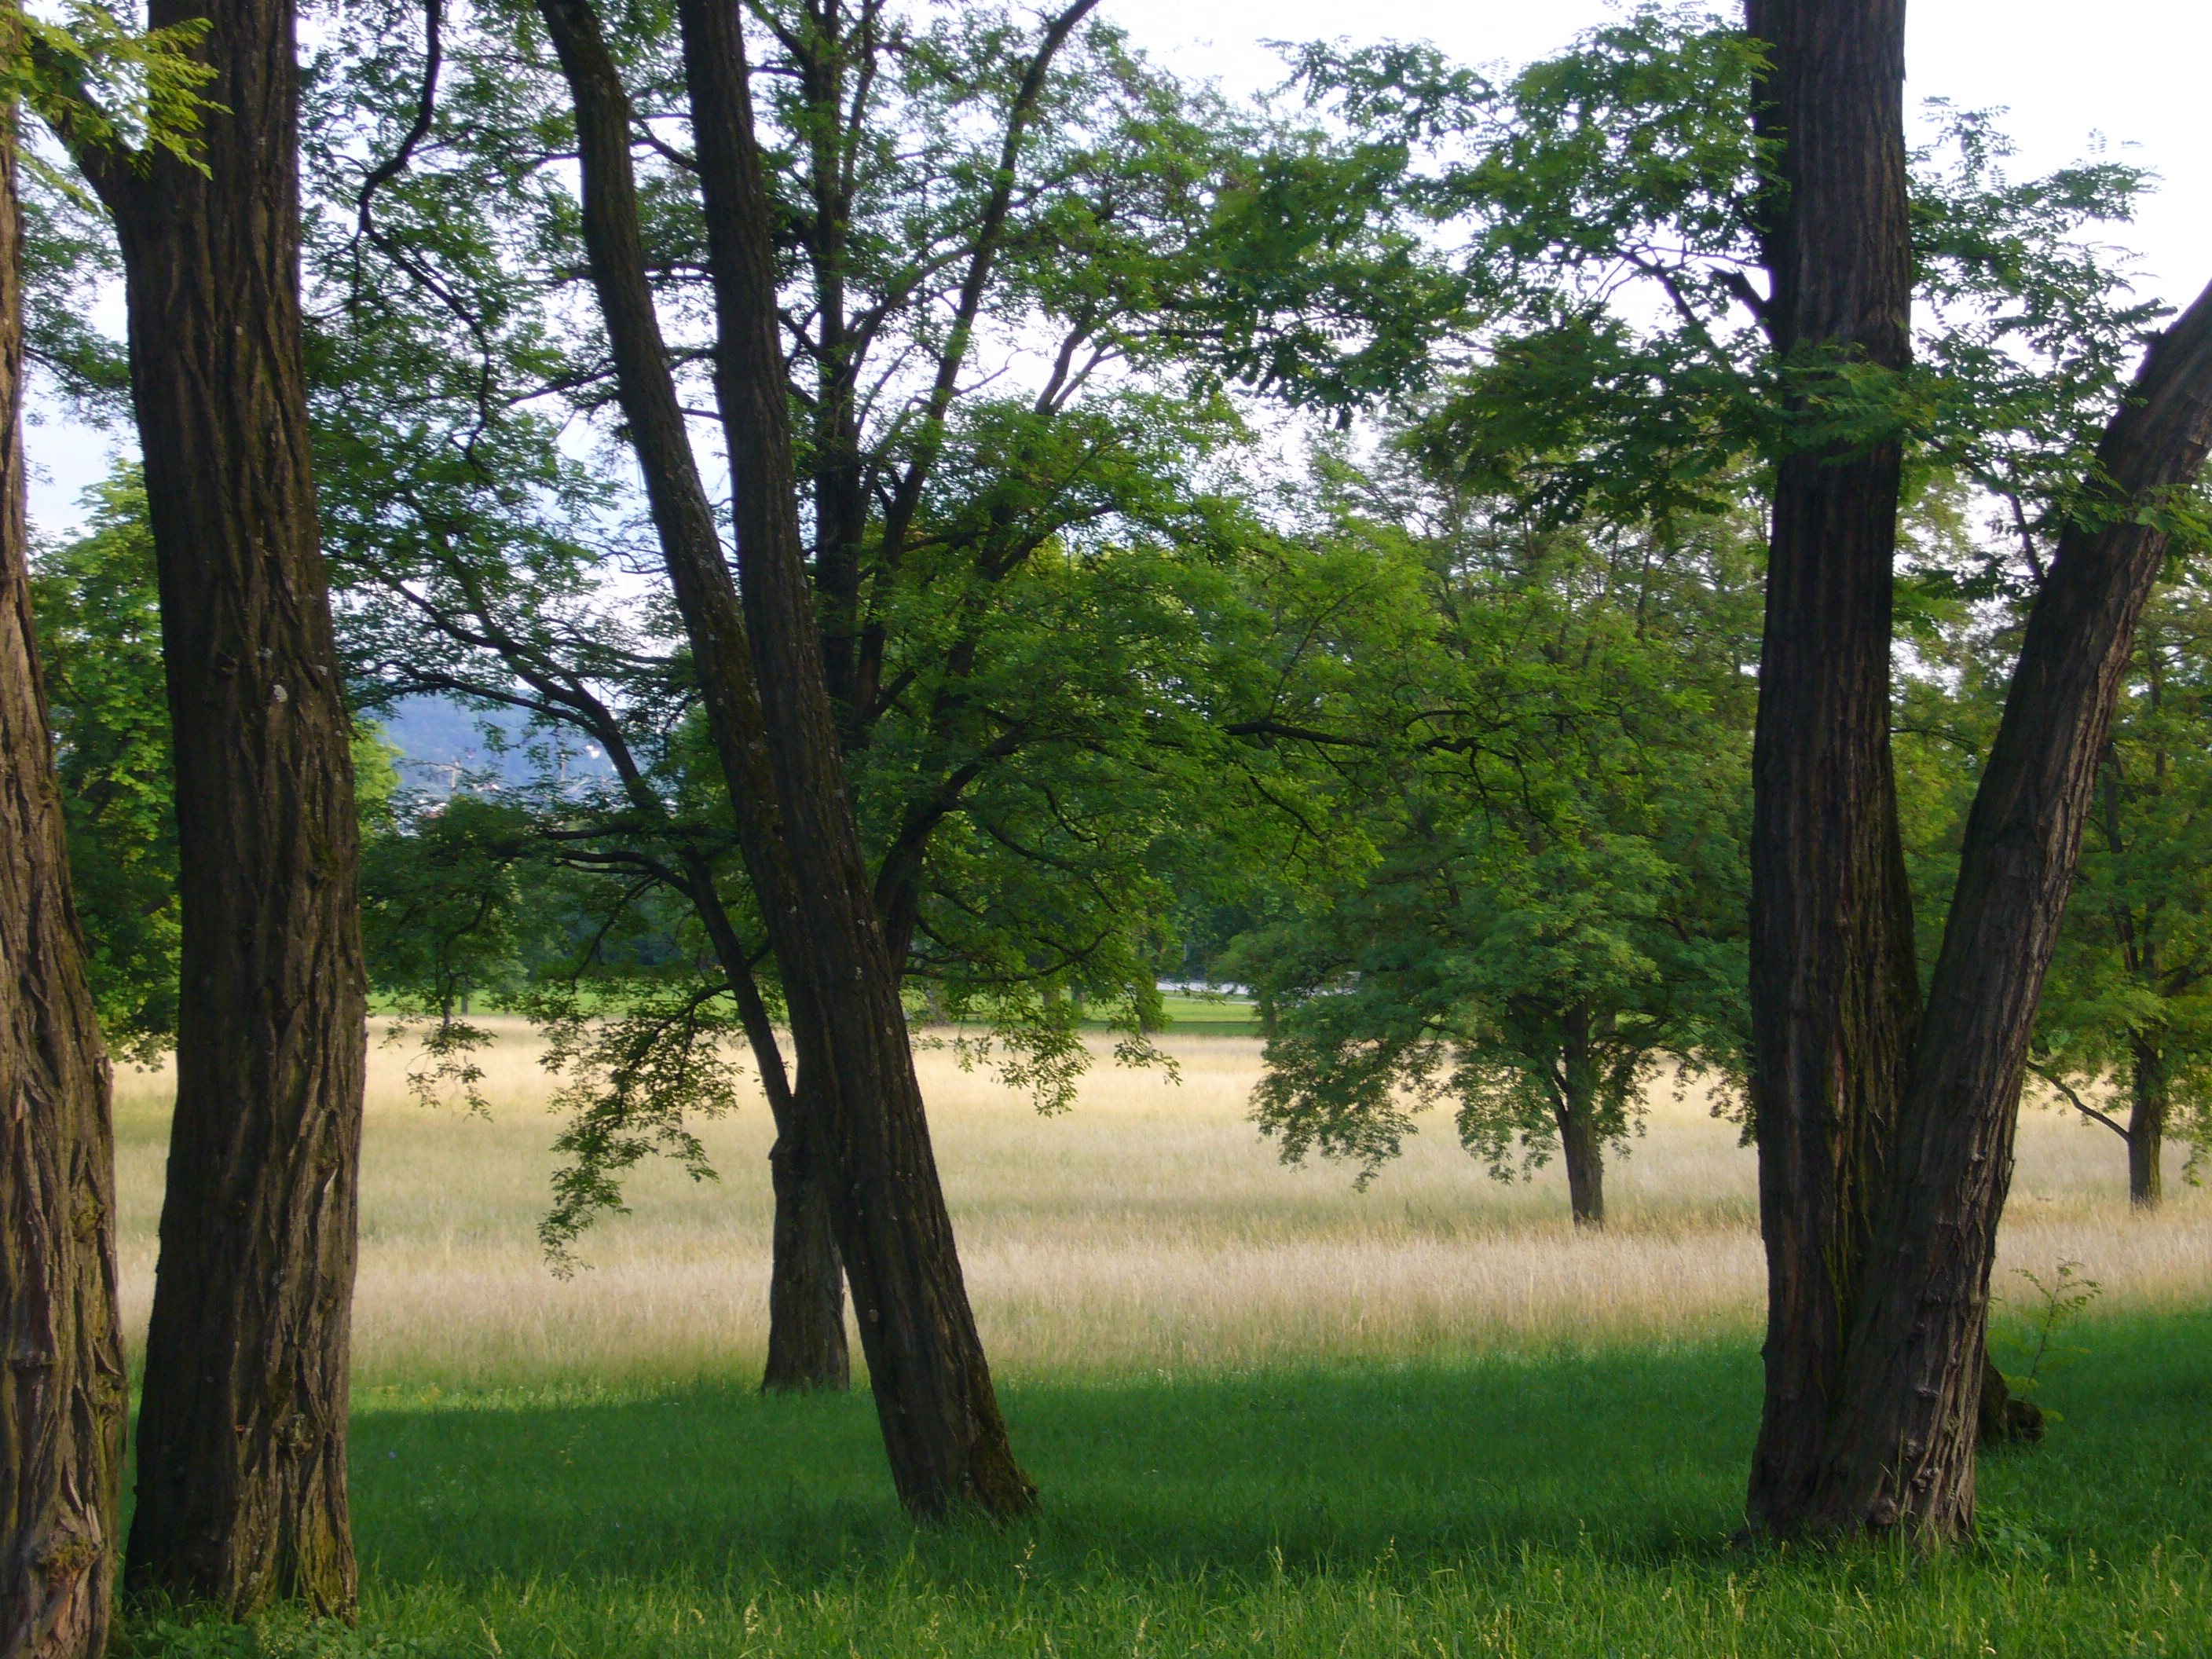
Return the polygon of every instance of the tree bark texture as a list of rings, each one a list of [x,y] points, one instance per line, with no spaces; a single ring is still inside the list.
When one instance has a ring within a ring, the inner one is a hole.
[[[2188,493],[2212,447],[2212,288],[2151,346],[2126,401],[2100,444],[2090,499],[2065,532],[2031,611],[2001,724],[1968,818],[1956,887],[1900,1110],[1893,1172],[1878,1223],[1880,1238],[1852,1322],[1838,1403],[1808,1519],[1824,1531],[1899,1526],[1940,1536],[1971,1528],[1974,1503],[1974,1427],[1996,1231],[2010,1178],[2019,1096],[2034,1014],[2072,881],[2112,718],[2141,616],[2172,543],[2172,510]]]
[[[2165,1054],[2154,1043],[2137,1040],[2133,1046],[2130,1083],[2131,1107],[2127,1128],[2130,1203],[2136,1209],[2147,1212],[2157,1209],[2162,1203],[2162,1153],[2171,1097],[2171,1078]]]
[[[182,946],[178,1084],[138,1437],[137,1499],[125,1568],[129,1584],[246,1613],[276,1597],[301,1597],[319,1613],[350,1614],[357,1589],[345,1486],[348,1378],[365,1036],[365,982],[357,918],[357,831],[349,746],[313,491],[299,296],[298,80],[293,14],[287,0],[154,0],[154,27],[207,17],[204,173],[161,153],[138,162],[80,143],[76,153],[115,218],[125,272],[132,382],[159,580],[179,836]]]
[[[614,356],[617,395],[644,481],[658,540],[692,653],[715,750],[735,816],[746,872],[766,909],[790,881],[744,617],[690,441],[650,288],[631,156],[632,107],[589,0],[541,0],[539,6],[569,87],[577,119],[585,242],[594,288]],[[849,1386],[842,1274],[801,1097],[789,1085],[775,1034],[744,952],[704,868],[690,871],[692,896],[734,993],[778,1129],[771,1164],[776,1202],[771,1272],[769,1352],[763,1386],[778,1390]],[[805,1053],[813,1012],[793,1002],[792,1014],[797,1046]]]
[[[1796,1531],[1815,1484],[1823,1433],[1837,1401],[1843,1353],[1909,1052],[1916,998],[1911,907],[1898,832],[1889,748],[1892,579],[1902,451],[1890,441],[1856,451],[1814,450],[1787,454],[1777,470],[1755,742],[1750,953],[1755,1060],[1752,1085],[1769,1293],[1765,1398],[1747,1500],[1753,1524],[1779,1534]],[[1780,143],[1780,187],[1765,207],[1761,234],[1772,289],[1765,320],[1785,363],[1823,352],[1894,370],[1908,362],[1911,269],[1902,108],[1904,0],[1750,0],[1747,27],[1771,55],[1756,118],[1760,137]]]
[[[0,110],[0,1659],[96,1659],[105,1648],[119,1552],[121,1462],[128,1390],[118,1313],[110,1074],[83,968],[29,600],[21,421],[21,220],[15,188],[15,113]]]
[[[800,1052],[800,1071],[819,1091],[821,1147],[835,1184],[832,1206],[896,1483],[909,1510],[928,1517],[967,1506],[1004,1516],[1033,1508],[1036,1492],[1014,1460],[968,1297],[934,1162],[892,960],[876,911],[853,817],[801,544],[773,261],[772,212],[753,128],[740,15],[734,0],[683,0],[678,8],[718,316],[717,392],[733,475],[738,568],[793,880],[770,908],[788,997],[819,1015],[818,1042]]]

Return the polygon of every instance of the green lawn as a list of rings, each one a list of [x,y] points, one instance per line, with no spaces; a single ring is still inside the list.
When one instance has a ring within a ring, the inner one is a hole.
[[[1259,1036],[1260,1027],[1252,1000],[1241,997],[1211,998],[1167,993],[1161,1000],[1170,1022],[1170,1030],[1177,1034]]]
[[[354,1499],[365,1594],[358,1632],[274,1620],[240,1632],[138,1615],[122,1647],[131,1653],[629,1656],[1515,1656],[2204,1655],[2212,1651],[2212,1315],[2106,1316],[2077,1328],[2083,1356],[2045,1395],[2066,1414],[2043,1449],[1984,1460],[1985,1540],[1974,1549],[1931,1559],[1887,1549],[1778,1553],[1731,1547],[1755,1404],[1757,1357],[1744,1344],[1092,1383],[1016,1381],[1003,1390],[1021,1453],[1045,1495],[1039,1518],[1012,1528],[916,1531],[893,1509],[867,1399],[765,1400],[738,1386],[626,1395],[536,1393],[459,1397],[373,1391],[356,1401]]]

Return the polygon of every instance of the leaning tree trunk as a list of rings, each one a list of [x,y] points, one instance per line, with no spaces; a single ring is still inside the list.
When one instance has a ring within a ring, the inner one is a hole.
[[[1750,942],[1754,1061],[1752,1088],[1769,1283],[1765,1397],[1747,1504],[1754,1524],[1780,1534],[1796,1531],[1819,1476],[1821,1440],[1836,1402],[1843,1348],[1909,1050],[1916,994],[1911,904],[1897,826],[1889,748],[1892,580],[1902,450],[1893,439],[1855,449],[1822,448],[1785,454],[1776,475],[1755,744]],[[1820,353],[1894,371],[1908,362],[1911,269],[1902,108],[1904,0],[1750,0],[1748,29],[1768,46],[1772,67],[1759,83],[1758,131],[1780,144],[1780,184],[1765,207],[1762,243],[1772,289],[1765,318],[1778,356],[1805,374]]]
[[[1577,1228],[1601,1229],[1605,1220],[1603,1187],[1604,1164],[1603,1143],[1597,1128],[1598,1067],[1590,1040],[1591,1022],[1586,1010],[1571,1011],[1565,1020],[1559,1085],[1555,1115],[1568,1184],[1571,1216]]]
[[[2162,1201],[2162,1157],[2170,1105],[2171,1081],[2165,1054],[2152,1043],[2138,1041],[2133,1044],[2131,1078],[2131,1109],[2127,1130],[2130,1203],[2136,1210],[2148,1212],[2159,1208]]]
[[[742,594],[793,880],[770,908],[788,995],[820,1020],[799,1060],[822,1103],[814,1128],[836,1183],[832,1206],[896,1483],[912,1512],[934,1516],[963,1505],[1007,1515],[1032,1508],[1036,1492],[1014,1460],[969,1301],[932,1150],[893,963],[877,915],[850,805],[800,542],[774,266],[773,217],[753,130],[740,15],[732,0],[683,0],[678,8],[718,316],[717,391],[732,471]]]
[[[164,154],[130,159],[77,134],[76,153],[115,217],[125,270],[133,388],[158,575],[175,765],[183,938],[175,1107],[138,1434],[137,1503],[125,1570],[130,1585],[246,1613],[276,1597],[299,1596],[320,1613],[350,1613],[357,1589],[347,1502],[348,1375],[365,1041],[365,987],[356,897],[357,834],[349,740],[320,550],[310,459],[299,293],[296,48],[289,0],[153,0],[152,25],[210,19],[203,54],[213,70],[198,168]]]
[[[0,112],[0,1658],[97,1659],[106,1644],[118,1558],[121,1455],[127,1389],[117,1306],[114,1182],[108,1071],[82,963],[29,604],[21,433],[21,219],[15,195],[15,112]]]
[[[589,0],[538,0],[569,88],[577,123],[584,238],[589,270],[614,358],[617,396],[647,489],[648,507],[694,659],[712,738],[738,829],[741,855],[765,914],[791,881],[749,647],[711,503],[697,469],[647,276],[637,191],[629,152],[633,110]],[[775,1390],[848,1387],[842,1268],[826,1220],[828,1200],[809,1127],[811,1099],[790,1088],[774,1029],[709,873],[696,860],[687,872],[692,899],[736,997],[778,1131],[771,1163],[775,1202],[771,1267],[769,1354],[763,1386]],[[799,1052],[806,1051],[812,1011],[793,999],[791,1012]]]
[[[1843,1384],[1808,1519],[1825,1531],[1905,1527],[1931,1536],[1951,1536],[1972,1528],[1974,1507],[1974,1429],[1996,1233],[2010,1176],[2019,1097],[2034,1015],[2070,887],[2110,723],[2142,609],[2165,562],[2177,516],[2212,447],[2212,287],[2152,347],[2099,449],[2094,475],[2032,606],[2002,720],[1968,818],[1954,893],[1900,1115],[1891,1178],[1847,1351]]]

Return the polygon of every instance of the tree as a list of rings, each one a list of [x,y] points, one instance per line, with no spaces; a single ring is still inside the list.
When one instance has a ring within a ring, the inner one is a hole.
[[[1745,548],[1727,520],[1673,527],[1668,533],[1565,532],[1528,522],[1510,502],[1472,501],[1445,490],[1426,525],[1399,527],[1407,505],[1372,486],[1358,506],[1390,515],[1364,525],[1349,510],[1334,532],[1370,544],[1377,564],[1411,555],[1413,611],[1369,694],[1338,723],[1342,740],[1389,752],[1363,788],[1378,856],[1371,866],[1323,886],[1284,921],[1237,940],[1224,969],[1256,984],[1277,1014],[1255,1115],[1292,1159],[1312,1149],[1357,1159],[1371,1176],[1413,1127],[1408,1109],[1452,1100],[1462,1142],[1503,1179],[1517,1162],[1562,1158],[1577,1224],[1602,1225],[1604,1154],[1633,1133],[1644,1089],[1663,1060],[1731,1073],[1741,1066],[1741,827],[1749,708],[1740,664],[1750,651]],[[1365,658],[1370,641],[1334,649]]]
[[[2197,1158],[2212,1139],[2212,937],[2206,930],[2212,897],[2197,852],[2212,796],[2212,772],[2208,772],[2208,610],[2201,583],[2186,570],[2151,600],[2120,696],[2087,826],[2077,883],[2040,1008],[2033,1067],[2088,1116],[2120,1133],[2126,1144],[2130,1200],[2138,1209],[2156,1209],[2163,1197],[2163,1149],[2169,1139],[2184,1140]],[[2124,1126],[2086,1103],[2077,1090],[2110,1075],[2121,1081],[2130,1109]]]
[[[1018,32],[964,14],[919,24],[893,13],[780,13],[760,109],[786,131],[774,184],[796,245],[786,279],[787,383],[795,407],[816,406],[825,329],[847,378],[863,371],[860,520],[835,506],[848,479],[817,432],[797,452],[814,529],[810,575],[830,582],[846,551],[822,543],[839,522],[862,522],[854,662],[865,695],[834,690],[843,768],[895,976],[916,967],[1011,1038],[1009,1066],[1055,1101],[1086,1054],[1053,990],[1069,985],[1112,1004],[1135,1038],[1154,1002],[1152,942],[1170,903],[1157,854],[1194,842],[1162,804],[1222,750],[1189,718],[1167,644],[1208,645],[1177,605],[1202,593],[1243,525],[1188,479],[1237,434],[1219,399],[1097,386],[1100,365],[1148,354],[1147,368],[1180,374],[1164,340],[1199,315],[1188,306],[1213,227],[1194,154],[1225,158],[1243,149],[1180,108],[1176,89],[1101,34],[1071,34],[1037,75]],[[471,659],[443,689],[481,692],[586,729],[593,697],[623,723],[643,704],[635,635],[621,659],[535,629],[514,575],[427,506],[420,540],[389,511],[362,525],[361,568],[393,599],[389,641],[362,654],[386,685],[425,684],[411,636],[426,615]],[[378,153],[413,150],[406,173],[376,168],[379,236],[429,265],[483,335],[519,327],[512,280],[484,274],[479,221],[451,213],[486,168],[517,167],[563,112],[495,41],[479,74],[461,37],[444,40],[453,110],[416,131],[412,69],[373,58],[376,98],[403,84]],[[648,392],[661,413],[628,425],[654,450],[655,489],[694,526],[706,520],[672,400],[697,404],[689,300],[705,221],[696,215],[696,158],[665,138],[630,145],[647,300],[622,299],[626,410]],[[602,41],[614,75],[596,75],[658,131],[678,133],[689,94],[650,33],[619,29]],[[985,339],[1018,370],[1032,317],[1064,334],[1036,398],[980,394]],[[548,188],[542,219],[527,181],[482,208],[497,216],[529,204],[522,245],[576,234],[565,185]],[[592,341],[547,381],[587,406],[610,398],[606,357]],[[692,650],[668,686],[678,703],[700,696],[714,653]],[[849,113],[805,69],[825,63],[868,93]],[[690,558],[693,622],[718,605],[710,561]],[[502,420],[480,399],[465,446],[497,441]],[[635,366],[659,359],[675,387],[645,387]],[[563,677],[600,676],[585,698]]]
[[[1411,185],[1443,210],[1473,214],[1485,302],[1513,324],[1491,338],[1473,398],[1448,407],[1437,439],[1476,462],[1534,465],[1560,512],[1630,493],[1651,507],[1691,500],[1749,451],[1774,467],[1774,507],[1753,826],[1753,1091],[1770,1255],[1769,1385],[1750,1498],[1754,1522],[1778,1534],[1906,1527],[1942,1535],[1969,1526],[1985,1283],[2030,1017],[2083,805],[2078,744],[2096,737],[2152,561],[2190,524],[2175,503],[2199,465],[2197,312],[2159,339],[2130,389],[2120,379],[2154,311],[2128,302],[2072,228],[2124,209],[2140,176],[2092,167],[2017,185],[1996,174],[1986,121],[1953,122],[1959,167],[1917,187],[1902,132],[1902,7],[1890,0],[1752,4],[1742,34],[1650,9],[1498,90],[1425,57],[1310,55],[1309,84],[1419,135],[1471,125],[1494,135],[1473,160]],[[1913,924],[1888,738],[1896,515],[1911,462],[2012,502],[2035,590],[2004,719],[1976,794],[1925,1005],[1917,997]],[[1611,300],[1623,265],[1653,284],[1660,321],[1632,320]],[[1910,333],[1916,282],[1928,301],[1917,362]]]
[[[126,1571],[131,1583],[246,1612],[276,1596],[297,1595],[324,1613],[349,1612],[356,1589],[345,1488],[349,1348],[364,1043],[364,988],[356,903],[356,822],[349,737],[316,526],[299,312],[296,57],[289,6],[246,0],[201,9],[163,0],[149,14],[156,27],[202,27],[208,116],[194,162],[159,144],[132,145],[127,127],[64,110],[50,118],[114,220],[125,275],[133,392],[157,565],[175,767],[182,930],[177,1100],[139,1432],[137,1498]]]
[[[128,1392],[117,1298],[114,1176],[107,1061],[101,1045],[70,889],[64,810],[52,763],[31,606],[21,428],[23,371],[21,223],[16,204],[15,111],[11,99],[0,141],[0,800],[5,803],[0,854],[0,1088],[11,1107],[0,1115],[0,1339],[9,1358],[0,1371],[0,1654],[9,1659],[96,1659],[105,1648],[116,1578],[124,1430]],[[20,16],[9,19],[11,58],[19,48]]]
[[[1778,1534],[1905,1528],[1942,1536],[1971,1528],[1989,1277],[2033,1011],[2067,896],[2095,767],[2136,622],[2175,528],[2172,503],[2212,447],[2212,294],[2152,346],[2129,399],[2107,428],[2082,495],[2066,505],[2056,558],[2033,602],[2000,727],[1969,816],[1954,895],[1926,1005],[1916,1008],[1911,924],[1887,733],[1892,552],[1899,483],[1891,438],[1833,446],[1825,474],[1779,472],[1771,562],[1753,845],[1754,1090],[1771,1271],[1768,1393],[1751,1490],[1754,1520]],[[1765,231],[1778,350],[1832,342],[1845,349],[1841,368],[1900,368],[1910,284],[1903,180],[1901,5],[1753,6],[1750,26],[1774,51],[1761,121],[1781,138],[1787,198]],[[1854,468],[1865,471],[1855,503],[1827,495]]]
[[[1909,1057],[1917,996],[1911,909],[1899,832],[1889,749],[1892,575],[1903,458],[1902,434],[1891,430],[1869,441],[1803,445],[1779,462],[1775,481],[1754,767],[1751,922],[1752,1106],[1759,1148],[1761,1220],[1769,1262],[1766,1388],[1747,1503],[1756,1523],[1792,1532],[1821,1471],[1826,1427],[1840,1407],[1841,1351],[1881,1195],[1876,1186]],[[1771,55],[1755,95],[1754,129],[1781,157],[1760,225],[1761,256],[1771,284],[1765,315],[1777,358],[1898,374],[1907,366],[1912,270],[1903,111],[1902,0],[1769,5],[1753,0],[1746,27]]]

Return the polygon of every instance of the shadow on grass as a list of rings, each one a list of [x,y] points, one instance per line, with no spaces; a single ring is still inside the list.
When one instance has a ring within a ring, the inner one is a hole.
[[[1038,1517],[1015,1526],[916,1529],[893,1504],[869,1396],[769,1399],[738,1385],[601,1399],[520,1395],[449,1399],[368,1390],[357,1403],[353,1505],[365,1577],[393,1589],[417,1581],[635,1580],[641,1577],[800,1587],[896,1569],[947,1583],[1009,1572],[1255,1576],[1394,1562],[1414,1575],[1482,1555],[1561,1549],[1626,1563],[1720,1553],[1735,1527],[1758,1401],[1757,1352],[1738,1341],[1672,1348],[1106,1382],[1012,1381],[1001,1389],[1019,1453],[1043,1494]],[[2060,1546],[2081,1536],[2108,1553],[2212,1524],[2212,1451],[2202,1434],[2212,1375],[2212,1316],[2101,1319],[2082,1332],[2089,1354],[2045,1395],[2065,1413],[2044,1449],[1984,1463],[1984,1500],[2013,1534]]]

